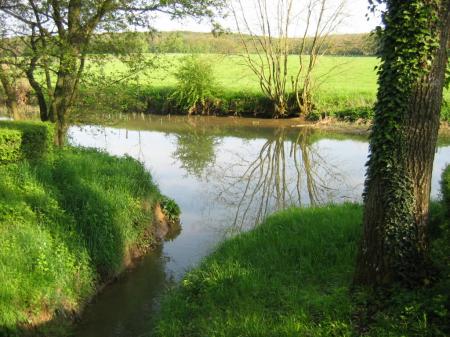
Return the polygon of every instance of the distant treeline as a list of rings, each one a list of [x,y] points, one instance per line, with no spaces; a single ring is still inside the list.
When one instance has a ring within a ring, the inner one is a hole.
[[[205,53],[228,54],[239,54],[244,52],[242,44],[241,37],[237,34],[221,34],[186,32],[165,32],[153,33],[136,32],[132,33],[120,33],[96,35],[91,44],[89,53],[102,54],[118,53],[143,52],[184,53]],[[374,36],[370,34],[344,34],[342,35],[330,35],[324,46],[322,52],[328,55],[351,56],[370,56],[376,54],[376,41]],[[293,38],[289,40],[291,47],[291,54],[298,54],[301,48],[302,43],[302,39],[298,38]],[[312,43],[312,38],[306,38],[304,50],[304,54],[308,52]],[[247,36],[246,39],[251,38]]]

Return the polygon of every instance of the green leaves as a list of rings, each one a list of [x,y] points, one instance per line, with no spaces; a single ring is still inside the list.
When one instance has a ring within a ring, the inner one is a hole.
[[[20,132],[15,130],[0,129],[0,164],[8,163],[13,162],[20,160],[21,154],[20,149],[22,141],[22,136]]]
[[[177,88],[171,97],[181,109],[187,110],[188,114],[199,113],[207,113],[212,101],[214,100],[214,95],[217,90],[215,80],[212,69],[212,64],[206,60],[193,55],[184,58],[178,70],[175,74],[177,81]]]
[[[49,123],[35,122],[0,121],[0,131],[5,132],[6,130],[18,132],[20,135],[21,140],[20,149],[21,153],[19,157],[31,160],[37,160],[50,157],[52,155],[54,138],[54,125]]]

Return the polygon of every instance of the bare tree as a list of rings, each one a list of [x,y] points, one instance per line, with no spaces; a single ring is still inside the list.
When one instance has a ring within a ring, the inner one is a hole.
[[[345,0],[332,1],[328,0],[308,0],[305,6],[294,0],[278,0],[274,1],[262,0],[252,0],[248,1],[236,0],[230,0],[230,5],[241,41],[245,51],[243,56],[247,65],[258,79],[262,91],[274,105],[273,117],[277,118],[289,115],[296,105],[302,115],[308,116],[312,109],[313,71],[316,67],[318,58],[326,51],[326,43],[330,34],[341,24],[344,18]],[[301,36],[298,61],[294,67],[289,61],[289,57],[292,53],[292,36]],[[300,28],[301,34],[297,33]],[[307,40],[312,42],[307,44]]]

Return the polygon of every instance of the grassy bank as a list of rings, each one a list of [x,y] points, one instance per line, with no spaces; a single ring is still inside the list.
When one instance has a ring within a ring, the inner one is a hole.
[[[146,112],[167,114],[180,112],[169,102],[177,84],[176,73],[181,61],[187,55],[179,54],[165,54],[157,57],[156,67],[147,72],[133,73],[132,81],[114,83],[121,77],[128,78],[126,65],[112,58],[107,62],[101,73],[98,67],[93,64],[88,68],[91,75],[100,75],[101,80],[94,81],[92,86],[84,86],[80,108],[91,110],[131,112]],[[318,62],[314,75],[314,101],[316,113],[331,116],[341,120],[352,121],[371,117],[371,109],[375,100],[377,88],[377,77],[374,68],[379,61],[374,57],[323,56]],[[212,72],[216,82],[213,99],[215,106],[213,112],[219,114],[230,114],[260,116],[271,115],[272,104],[262,95],[258,79],[246,65],[242,57],[234,55],[198,54],[204,63],[212,65]],[[290,78],[298,67],[298,56],[292,55],[289,59]],[[450,110],[445,105],[442,119],[448,120]],[[445,90],[445,99],[450,100],[450,92]]]
[[[362,219],[362,207],[357,205],[346,204],[320,208],[290,209],[274,215],[254,230],[240,235],[225,242],[197,268],[188,273],[179,286],[168,293],[163,302],[161,313],[156,326],[156,336],[166,337],[265,336],[350,336],[363,334],[369,336],[446,336],[450,333],[449,320],[449,304],[450,268],[448,240],[448,229],[441,204],[433,204],[432,230],[433,234],[432,249],[434,262],[440,272],[432,286],[412,291],[396,290],[389,296],[384,297],[364,291],[351,295],[350,288]]]
[[[12,336],[38,332],[47,337],[62,327],[59,320],[76,315],[95,293],[98,287],[122,271],[134,257],[147,250],[155,241],[152,231],[153,206],[162,196],[150,177],[141,164],[130,158],[117,158],[94,150],[67,148],[62,150],[54,150],[51,157],[34,161],[22,158],[18,161],[0,164],[0,285],[0,335]]]

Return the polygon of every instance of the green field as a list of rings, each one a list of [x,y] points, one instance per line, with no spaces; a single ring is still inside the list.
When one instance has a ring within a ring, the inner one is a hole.
[[[367,109],[373,106],[375,100],[377,88],[377,78],[375,67],[379,61],[374,57],[355,57],[325,56],[320,58],[314,72],[314,101],[318,113],[326,112],[332,115],[350,110]],[[155,101],[165,100],[178,84],[174,75],[182,58],[187,56],[182,54],[168,54],[161,56],[150,55],[146,57],[156,57],[156,66],[143,73],[137,74],[132,81],[128,81],[128,97],[123,97],[124,102],[115,102],[113,95],[117,101],[124,95],[124,86],[117,85],[113,90],[109,83],[127,73],[126,66],[116,59],[112,58],[105,63],[103,71],[110,79],[104,92],[113,91],[112,95],[105,93],[105,103],[103,108],[108,109],[108,102],[113,108],[126,106],[131,110],[139,112],[138,102],[132,102],[133,97],[139,99],[144,100],[149,98]],[[199,57],[211,64],[217,84],[217,98],[227,101],[235,99],[256,98],[261,97],[262,93],[257,78],[247,66],[243,57],[212,54],[200,54]],[[289,77],[295,74],[298,68],[298,56],[289,56]],[[98,67],[94,65],[90,68],[90,73],[98,73]],[[444,94],[446,99],[450,100],[450,93],[447,89]],[[96,86],[96,93],[102,90],[101,86]]]

